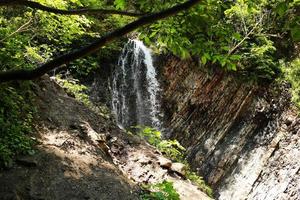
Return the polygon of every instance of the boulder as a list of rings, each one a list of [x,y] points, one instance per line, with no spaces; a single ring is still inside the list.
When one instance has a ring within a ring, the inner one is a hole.
[[[171,171],[173,171],[177,173],[182,176],[185,176],[186,172],[186,166],[184,164],[180,163],[172,163],[171,167]]]
[[[170,169],[172,165],[172,161],[168,159],[163,157],[159,157],[158,160],[159,165],[164,168]]]

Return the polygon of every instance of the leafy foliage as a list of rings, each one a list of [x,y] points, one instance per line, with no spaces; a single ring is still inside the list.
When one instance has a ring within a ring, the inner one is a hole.
[[[17,9],[8,7],[9,8],[0,8],[0,42],[1,46],[0,53],[0,70],[3,71],[11,69],[18,69],[25,68],[29,69],[34,68],[50,59],[70,50],[78,48],[95,39],[103,35],[107,32],[125,24],[131,18],[112,15],[104,19],[97,17],[88,17],[84,15],[74,15],[70,16],[53,14],[37,10],[33,10],[28,8],[21,8]],[[120,48],[122,42],[117,42],[109,47],[104,47],[99,54],[86,58],[77,60],[69,64],[71,71],[76,73],[80,76],[84,76],[88,74],[93,70],[100,67],[100,61],[107,57],[115,50]],[[62,9],[71,9],[80,6],[97,7],[102,6],[112,9],[112,6],[106,5],[105,1],[81,0],[75,0],[71,1],[61,0],[55,0],[51,1],[45,0],[38,0],[38,2],[51,7]]]
[[[155,43],[158,51],[170,51],[183,58],[188,58],[192,57],[198,60],[200,66],[207,66],[216,65],[228,70],[238,71],[245,75],[251,75],[254,79],[273,80],[280,72],[278,59],[286,57],[288,53],[282,54],[281,48],[289,48],[300,39],[299,17],[297,13],[300,5],[299,0],[280,0],[276,1],[256,0],[231,0],[227,1],[215,0],[203,0],[199,5],[188,11],[179,14],[164,21],[160,21],[140,30],[140,38],[149,44]],[[0,56],[5,62],[1,63],[2,69],[19,68],[29,68],[46,61],[50,57],[60,54],[60,52],[79,47],[88,41],[99,37],[107,32],[123,25],[132,20],[132,18],[113,15],[106,17],[68,16],[51,14],[30,9],[19,9],[17,13],[14,9],[0,9],[2,16],[0,21],[1,25],[0,32],[4,39],[5,46]],[[44,5],[62,9],[72,9],[80,7],[101,8],[128,10],[134,10],[146,13],[157,12],[184,1],[180,0],[168,0],[163,2],[155,0],[150,1],[142,0],[131,1],[121,0],[116,0],[112,2],[91,0],[74,0],[70,1],[62,0],[35,0]],[[86,58],[71,63],[70,68],[80,76],[89,74],[91,70],[99,67],[99,59]],[[101,54],[110,48],[105,47]]]
[[[34,152],[31,147],[34,142],[26,135],[32,131],[32,123],[34,108],[31,104],[30,99],[32,98],[32,94],[28,91],[30,85],[27,83],[20,86],[13,86],[9,84],[1,85],[0,90],[0,103],[1,107],[0,108],[0,168],[11,165],[13,157],[19,154],[25,154]]]
[[[89,97],[86,92],[88,88],[84,85],[80,84],[79,80],[77,79],[71,78],[69,77],[64,79],[59,75],[58,74],[55,78],[55,81],[63,88],[64,88],[68,95],[72,96],[73,97],[78,101],[84,104],[84,105],[92,110],[99,115],[107,119],[110,118],[110,112],[108,108],[104,105],[95,105],[91,102]]]
[[[118,9],[124,9],[126,5],[126,1],[124,0],[115,0],[114,3],[115,7]]]
[[[168,157],[175,161],[182,161],[183,159],[183,153],[185,150],[185,148],[176,140],[162,140],[157,146],[158,149],[162,152]]]
[[[284,67],[285,77],[291,84],[292,86],[292,99],[295,103],[298,108],[300,108],[300,58],[295,59],[295,60],[288,64]]]
[[[164,154],[169,158],[175,161],[182,161],[183,159],[183,153],[185,150],[186,149],[182,146],[180,144],[177,140],[166,140],[162,139],[161,134],[161,132],[154,129],[150,127],[146,127],[136,126],[138,127],[133,127],[137,129],[138,129],[138,135],[139,135],[145,139],[152,145],[158,148],[158,150],[162,152]]]
[[[215,0],[204,0],[197,6],[189,11],[170,18],[168,20],[155,23],[148,28],[141,31],[140,38],[149,44],[155,41],[158,46],[156,47],[158,51],[165,51],[170,50],[175,54],[183,58],[193,57],[198,59],[199,66],[207,66],[216,65],[221,67],[225,70],[233,70],[257,80],[272,80],[280,74],[279,63],[279,59],[288,57],[289,50],[282,54],[282,49],[293,48],[293,46],[299,39],[300,32],[299,25],[299,16],[296,14],[299,9],[299,1],[295,0],[282,0],[276,1],[256,0],[252,1],[248,0],[225,1]],[[156,5],[155,1],[150,3],[155,4],[150,7],[145,6],[146,2],[142,1],[141,8],[146,10],[157,11],[166,5]],[[178,2],[169,0],[167,4],[170,4]]]
[[[163,140],[161,137],[161,132],[158,131],[150,127],[149,127],[135,126],[137,127],[132,127],[138,130],[138,135],[139,135],[145,139],[152,145],[154,146],[169,158],[177,162],[183,163],[187,166],[186,173],[186,178],[188,179],[196,185],[200,190],[204,192],[212,198],[213,194],[212,190],[205,182],[202,177],[198,176],[194,171],[193,173],[189,165],[184,158],[184,156],[185,148],[176,140]],[[160,193],[158,194],[151,194],[154,195],[160,195]]]
[[[144,189],[150,191],[149,193],[145,193],[140,197],[144,200],[180,200],[179,195],[176,191],[173,186],[173,183],[168,181],[162,181],[164,182],[153,185],[148,185],[144,186]]]
[[[92,105],[91,101],[90,103],[89,96],[83,92],[88,89],[87,88],[87,87],[79,83],[79,80],[75,79],[63,79],[59,76],[56,76],[56,80],[62,88],[64,88],[69,95],[74,97],[75,99],[89,107],[90,106]]]
[[[207,194],[208,196],[213,197],[213,192],[211,188],[206,184],[202,177],[201,177],[194,172],[193,172],[189,169],[188,171],[187,169],[186,178],[188,179],[192,182],[201,190]]]

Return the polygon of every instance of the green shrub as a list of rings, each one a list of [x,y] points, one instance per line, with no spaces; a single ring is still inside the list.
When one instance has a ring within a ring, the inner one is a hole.
[[[182,146],[180,144],[177,140],[163,140],[161,136],[161,132],[154,129],[150,127],[146,127],[136,126],[138,127],[133,127],[136,128],[138,130],[138,134],[145,139],[152,145],[158,148],[158,150],[174,161],[178,161],[179,162],[183,160],[183,156],[184,156],[183,152],[185,151],[185,148]]]
[[[192,172],[189,168],[186,173],[186,178],[188,179],[198,187],[201,191],[205,192],[208,196],[213,197],[213,192],[211,188],[206,184],[202,177],[198,176],[195,172]]]
[[[160,143],[162,139],[161,138],[161,132],[154,129],[150,127],[137,126],[132,128],[136,129],[139,136],[145,139],[152,145],[157,147],[159,143]]]
[[[177,140],[162,140],[157,146],[158,149],[162,152],[168,157],[175,161],[182,162],[184,158],[184,154],[183,153],[185,150],[186,149],[182,146],[180,144]]]
[[[287,65],[285,65],[283,69],[284,69],[285,78],[291,83],[292,88],[291,93],[292,91],[292,100],[300,110],[300,58],[298,58],[296,59]]]
[[[99,115],[107,119],[110,118],[110,112],[108,108],[106,106],[102,105],[95,105],[90,101],[89,96],[85,93],[88,88],[85,86],[79,83],[79,80],[75,79],[62,79],[58,74],[55,78],[55,79],[60,86],[65,89],[66,92],[71,96],[72,96],[78,101],[84,104],[84,105],[92,110]]]
[[[87,87],[79,83],[79,80],[75,79],[62,79],[59,75],[55,77],[55,79],[60,86],[65,89],[68,94],[72,96],[74,96],[74,98],[88,107],[92,105],[91,100],[90,102],[89,97],[88,95],[84,93],[87,89]]]
[[[213,192],[211,188],[207,185],[201,176],[199,176],[194,172],[192,172],[190,167],[186,160],[185,161],[184,156],[185,148],[176,140],[163,140],[161,136],[161,132],[158,131],[150,127],[137,126],[132,128],[138,129],[137,130],[138,135],[142,137],[147,140],[150,144],[158,148],[159,152],[160,151],[172,160],[177,162],[184,163],[187,167],[186,174],[186,178],[188,179],[198,187],[201,191],[205,192],[208,196],[212,197],[213,196]],[[161,194],[156,194],[159,195]]]
[[[25,83],[20,86],[13,87],[8,84],[2,84],[0,87],[0,152],[0,168],[9,166],[16,155],[22,154],[33,153],[32,147],[33,141],[28,137],[28,133],[32,132],[32,123],[34,108],[31,104],[30,100],[32,96],[29,88],[28,90],[28,84]]]
[[[153,185],[150,185],[144,186],[144,189],[148,191],[148,193],[145,193],[141,195],[142,200],[180,200],[179,194],[177,192],[174,188],[173,185],[173,183],[168,181],[162,181],[164,182]]]

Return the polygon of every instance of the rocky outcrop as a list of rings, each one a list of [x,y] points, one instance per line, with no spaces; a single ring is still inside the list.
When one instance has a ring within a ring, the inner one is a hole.
[[[112,145],[111,151],[115,162],[126,175],[135,182],[141,184],[155,184],[160,183],[164,180],[167,181],[172,182],[174,188],[178,193],[180,197],[180,200],[213,200],[208,195],[201,191],[201,188],[184,177],[185,173],[185,165],[180,163],[173,163],[167,159],[156,149],[152,146],[141,141],[142,139],[137,136],[131,136],[137,139],[136,142],[129,144],[125,144],[123,140],[117,139]],[[162,166],[162,164],[166,164],[168,166]]]
[[[183,61],[170,56],[162,65],[164,88],[163,106],[165,113],[165,124],[168,124],[168,130],[169,137],[177,139],[181,144],[187,148],[187,157],[192,167],[202,175],[215,190],[216,198],[229,200],[250,199],[300,199],[299,176],[300,158],[300,148],[299,144],[300,138],[300,123],[295,112],[290,107],[290,97],[287,84],[263,86],[258,86],[248,81],[241,80],[233,75],[216,70],[212,73],[202,71],[191,61]]]

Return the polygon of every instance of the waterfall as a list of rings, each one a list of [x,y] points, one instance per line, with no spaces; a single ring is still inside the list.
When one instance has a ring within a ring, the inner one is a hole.
[[[160,120],[161,116],[159,99],[158,98],[160,90],[160,86],[156,77],[157,73],[153,65],[153,61],[150,49],[145,46],[141,41],[135,40],[129,40],[129,42],[124,46],[116,67],[113,73],[112,88],[112,110],[116,117],[117,123],[120,127],[125,128],[138,125],[150,126],[157,129],[161,129],[161,124]]]

